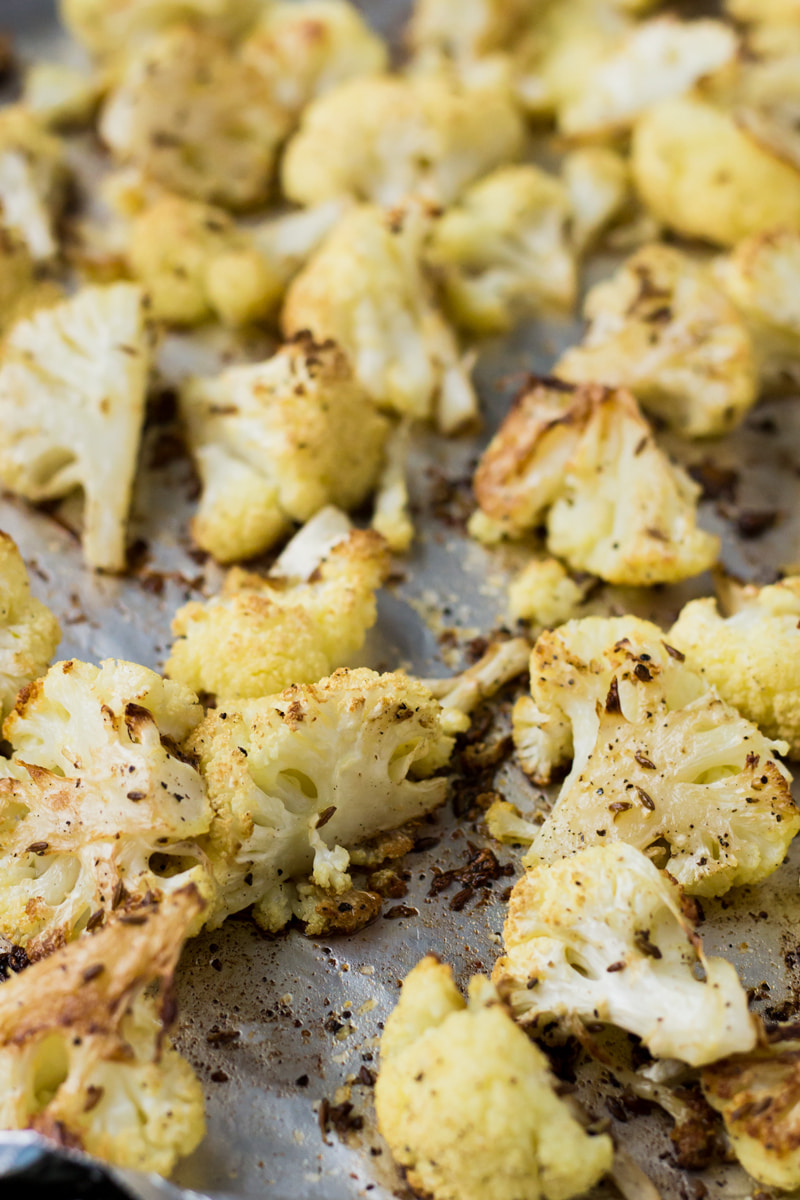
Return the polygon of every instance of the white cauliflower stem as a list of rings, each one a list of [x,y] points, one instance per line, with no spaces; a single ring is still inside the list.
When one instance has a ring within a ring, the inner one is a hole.
[[[476,977],[470,983],[468,1004],[454,985],[450,968],[427,956],[406,976],[398,1004],[388,1019],[381,1043],[381,1062],[375,1096],[379,1127],[415,1191],[438,1200],[562,1200],[587,1192],[611,1167],[612,1145],[607,1135],[589,1136],[557,1092],[545,1056],[515,1025],[486,978]]]
[[[0,716],[6,714],[14,705],[19,689],[45,672],[60,640],[61,633],[58,622],[47,606],[31,595],[27,572],[21,556],[13,540],[7,535],[0,532]]]
[[[125,532],[143,418],[150,359],[140,288],[124,283],[104,287],[85,287],[73,297],[18,323],[7,337],[0,358],[0,422],[4,431],[0,453],[0,478],[7,488],[34,502],[61,497],[80,486],[85,494],[83,550],[91,567],[116,571],[125,566]]]
[[[506,952],[496,965],[492,977],[517,1018],[527,1022],[549,1017],[607,1021],[639,1036],[654,1056],[678,1058],[696,1067],[755,1046],[756,1026],[748,1011],[747,997],[732,965],[720,958],[707,958],[686,911],[680,888],[639,851],[628,845],[593,847],[573,857],[528,871],[513,889],[504,934]]]

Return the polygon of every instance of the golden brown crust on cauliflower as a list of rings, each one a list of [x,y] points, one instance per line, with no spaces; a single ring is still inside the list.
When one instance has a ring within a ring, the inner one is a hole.
[[[379,1127],[415,1191],[438,1200],[540,1200],[567,1200],[590,1189],[611,1166],[612,1144],[607,1135],[589,1136],[558,1094],[545,1056],[514,1024],[486,978],[475,977],[470,984],[468,1005],[454,985],[450,968],[428,955],[407,976],[397,1005],[385,1024],[375,1098]]]
[[[191,886],[133,916],[118,916],[110,926],[54,953],[0,986],[0,1129],[31,1129],[60,1144],[80,1149],[119,1166],[168,1174],[179,1157],[191,1152],[204,1135],[203,1091],[189,1064],[178,1055],[164,1034],[176,1016],[170,984],[189,927],[198,925],[204,902]],[[158,981],[159,1001],[143,994],[146,985]]]
[[[24,562],[15,543],[7,534],[0,532],[0,717],[6,715],[14,706],[19,690],[45,672],[60,640],[61,632],[58,621],[46,605],[31,595],[28,576]]]
[[[610,582],[640,585],[685,578],[706,570],[717,556],[718,540],[696,528],[697,487],[657,447],[651,430],[630,393],[589,384],[577,387],[557,380],[534,381],[519,397],[480,462],[473,483],[481,511],[514,538],[545,523],[548,549],[577,570],[586,570]]]

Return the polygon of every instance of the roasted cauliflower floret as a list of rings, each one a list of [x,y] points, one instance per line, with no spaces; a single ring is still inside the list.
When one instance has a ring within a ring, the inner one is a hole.
[[[332,343],[317,344],[307,335],[300,335],[263,363],[229,368],[216,378],[189,380],[181,391],[180,408],[204,489],[192,528],[196,542],[223,563],[252,557],[268,548],[297,522],[307,521],[328,504],[354,509],[370,495],[380,475],[390,422],[376,410],[341,351]]]
[[[481,512],[512,538],[545,524],[548,550],[574,568],[619,584],[646,585],[689,577],[707,569],[716,559],[718,540],[696,527],[696,507],[699,490],[679,467],[673,465],[656,445],[651,430],[630,393],[591,385],[578,387],[552,380],[536,382],[520,396],[482,458],[473,483]]]
[[[762,378],[768,384],[782,383],[787,376],[795,382],[800,376],[800,231],[778,230],[748,238],[741,242],[729,256],[720,259],[715,265],[717,274],[728,295],[744,316],[752,335]]]
[[[658,243],[642,247],[609,279],[594,286],[586,297],[585,314],[590,323],[583,343],[567,352],[554,369],[559,376],[574,382],[600,382],[610,386],[631,388],[642,406],[688,437],[724,434],[741,421],[758,397],[758,372],[753,343],[744,320],[723,293],[709,268],[676,248]]]
[[[517,1019],[527,1023],[551,1017],[606,1021],[638,1035],[654,1056],[679,1059],[696,1067],[754,1047],[757,1028],[748,1011],[747,996],[730,962],[705,956],[679,886],[638,850],[625,844],[592,847],[574,856],[527,872],[513,889],[504,931],[505,955],[494,967],[493,979]]]
[[[20,688],[30,683],[45,672],[60,640],[61,633],[58,621],[46,605],[31,595],[25,564],[13,540],[0,531],[0,716],[7,714],[14,705]]]
[[[66,198],[69,174],[62,142],[46,130],[36,116],[21,105],[6,106],[0,113],[0,208],[4,225],[15,231],[23,238],[35,260],[39,261],[54,258],[58,248],[55,226]]]
[[[659,221],[677,232],[724,245],[733,245],[747,236],[777,228],[800,229],[800,169],[770,149],[744,124],[741,112],[734,115],[697,97],[686,97],[662,102],[643,115],[634,128],[632,151],[633,178],[642,199]]]
[[[426,213],[416,206],[389,214],[376,206],[363,205],[346,213],[289,288],[282,316],[283,331],[288,337],[308,329],[319,342],[331,338],[343,348],[353,365],[356,377],[377,404],[416,419],[430,417],[436,404],[440,424],[448,431],[475,417],[478,404],[469,377],[469,360],[462,359],[453,331],[439,311],[421,266],[424,242],[431,223]]]
[[[376,532],[353,531],[345,541],[336,542],[319,564],[293,578],[264,578],[235,568],[229,573],[222,594],[205,602],[190,601],[177,612],[172,627],[177,638],[166,666],[166,674],[195,689],[225,697],[255,697],[267,695],[295,683],[312,683],[347,661],[360,649],[377,616],[375,593],[387,574],[388,564],[384,541]]]
[[[371,30],[358,11],[348,0],[279,0],[269,5],[244,44],[243,57],[267,82],[277,103],[295,117],[311,101],[351,78],[381,74],[388,66],[388,48],[381,38]]]
[[[14,752],[0,779],[0,935],[26,947],[30,957],[38,957],[100,923],[114,909],[137,906],[148,894],[158,898],[191,881],[206,895],[213,885],[204,858],[193,841],[208,830],[211,815],[202,780],[192,765],[178,756],[176,746],[203,717],[193,692],[140,666],[111,660],[98,667],[72,660],[54,665],[44,678],[25,688],[3,728]]]
[[[586,1192],[611,1168],[612,1144],[607,1135],[590,1136],[559,1096],[545,1056],[515,1025],[486,978],[477,976],[470,982],[468,1004],[454,985],[450,968],[428,955],[406,976],[398,1004],[388,1019],[381,1043],[381,1063],[376,1085],[375,1100],[379,1127],[415,1191],[438,1200],[535,1200],[566,1200]]]
[[[59,1144],[79,1149],[121,1167],[168,1175],[179,1158],[192,1152],[204,1135],[203,1090],[196,1076],[165,1035],[176,1014],[170,992],[173,975],[186,934],[200,922],[203,904],[194,888],[185,888],[159,905],[142,909],[133,922],[119,917],[108,927],[52,954],[4,983],[0,991],[0,1129],[30,1129]],[[158,981],[158,998],[145,993],[145,987]]]
[[[423,681],[431,692],[441,703],[444,710],[444,720],[448,732],[462,732],[469,728],[470,722],[468,717],[481,701],[492,696],[513,679],[524,673],[528,664],[530,645],[525,638],[513,638],[492,642],[479,660],[470,667],[454,676]]]
[[[138,46],[169,27],[185,21],[222,36],[232,36],[241,32],[255,19],[262,7],[262,0],[58,0],[62,19],[72,35],[98,57],[113,58],[129,54],[132,47]]]
[[[562,165],[562,178],[568,194],[572,213],[571,241],[580,254],[591,246],[624,209],[630,197],[631,185],[628,161],[622,154],[608,147],[590,146],[575,150],[565,156]]]
[[[83,546],[86,559],[93,568],[113,571],[124,569],[126,557],[125,533],[143,419],[150,360],[150,345],[145,326],[141,289],[126,282],[112,285],[84,287],[72,297],[17,323],[8,335],[0,355],[0,425],[4,431],[0,447],[0,479],[5,487],[32,501],[61,498],[80,486],[85,496]]]
[[[68,128],[87,125],[91,120],[99,104],[107,83],[104,74],[91,72],[62,63],[42,61],[32,63],[25,72],[23,100],[25,106],[33,116],[49,129]]]
[[[51,306],[63,298],[63,290],[54,280],[40,277],[36,264],[25,241],[20,234],[9,229],[0,223],[0,338],[19,321],[35,313],[38,309]]]
[[[722,698],[755,724],[768,736],[788,742],[790,758],[800,758],[800,577],[791,577],[768,587],[747,586],[732,592],[733,606],[728,616],[722,616],[713,597],[693,600],[685,606],[668,635],[669,641],[685,653],[692,669],[701,673],[709,686],[713,686]]]
[[[511,614],[515,619],[526,620],[538,625],[550,627],[560,624],[570,619],[583,600],[584,590],[569,575],[561,563],[551,557],[530,562],[515,576],[509,587],[509,606]]]
[[[416,0],[406,32],[406,41],[417,63],[441,63],[442,59],[452,61],[460,65],[468,65],[497,52],[510,50],[517,39],[540,10],[546,7],[547,0]]]
[[[388,76],[351,80],[311,104],[306,110],[299,130],[288,144],[282,166],[283,189],[288,198],[300,204],[313,204],[344,194],[386,206],[395,205],[414,195],[437,204],[450,204],[471,181],[519,155],[523,142],[523,123],[505,87],[497,83],[468,88],[443,72],[410,77]]]
[[[523,766],[537,781],[548,782],[557,766],[572,762],[557,799],[524,860],[527,865],[549,863],[589,846],[626,842],[647,853],[693,895],[720,895],[735,886],[759,882],[778,867],[800,826],[800,817],[789,792],[790,775],[775,756],[788,750],[785,743],[771,741],[715,694],[654,625],[631,618],[614,619],[586,618],[540,636],[531,658],[531,697],[516,702],[513,717],[514,740]]]
[[[501,167],[467,189],[459,204],[449,209],[434,228],[427,256],[440,277],[448,308],[456,322],[479,333],[504,332],[518,321],[542,308],[570,309],[574,303],[577,283],[575,260],[569,237],[571,207],[567,189],[558,179],[533,165]]]
[[[748,1054],[734,1056],[705,1069],[702,1076],[703,1088],[707,1100],[722,1115],[733,1151],[744,1169],[760,1183],[786,1191],[794,1191],[800,1184],[800,1041],[782,1040],[756,1049]]]
[[[198,759],[215,815],[210,831],[202,844],[212,862],[220,892],[212,926],[229,914],[256,903],[255,917],[266,928],[277,930],[304,908],[294,883],[309,875],[316,886],[337,895],[350,890],[349,850],[387,830],[392,830],[444,803],[449,785],[444,777],[429,777],[449,761],[454,741],[442,731],[441,708],[423,685],[400,674],[381,675],[361,669],[343,670],[315,684],[290,687],[279,695],[227,705],[211,712],[185,745]]]
[[[238,210],[252,208],[268,200],[277,148],[287,129],[287,118],[275,104],[269,84],[223,40],[189,27],[177,26],[155,39],[131,60],[118,86],[112,91],[104,107],[100,123],[100,133],[118,160],[136,165],[164,187],[188,197]]]

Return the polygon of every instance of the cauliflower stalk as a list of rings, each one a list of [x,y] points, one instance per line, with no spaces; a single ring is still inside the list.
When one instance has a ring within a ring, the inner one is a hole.
[[[428,955],[406,976],[398,1004],[388,1019],[381,1041],[381,1063],[376,1085],[375,1100],[379,1127],[414,1190],[439,1200],[481,1200],[490,1194],[494,1200],[564,1200],[586,1193],[611,1167],[612,1143],[608,1135],[590,1136],[559,1096],[545,1056],[514,1023],[489,982],[481,976],[471,979],[467,1003],[454,985],[450,968]]]
[[[279,695],[225,705],[210,713],[185,744],[188,752],[197,757],[215,815],[203,845],[214,867],[220,898],[211,922],[213,928],[229,914],[255,903],[254,917],[265,929],[278,930],[294,915],[309,915],[295,884],[308,875],[317,887],[341,896],[350,889],[348,850],[384,831],[392,830],[439,807],[447,796],[448,779],[431,775],[449,761],[454,741],[443,732],[441,708],[424,686],[400,674],[380,675],[365,669],[339,671],[318,683],[288,688]]]
[[[635,252],[610,279],[593,286],[587,297],[584,312],[590,323],[583,343],[567,352],[554,369],[559,376],[574,382],[600,382],[610,386],[631,388],[642,406],[685,436],[696,437],[723,434],[740,422],[758,398],[758,374],[756,357],[747,324],[721,290],[710,269],[674,247],[652,243]]]
[[[34,502],[62,497],[81,486],[85,496],[83,546],[88,563],[96,569],[116,571],[126,566],[125,534],[144,412],[150,357],[140,288],[127,283],[83,288],[72,297],[17,323],[8,335],[0,355],[0,420],[4,434],[0,448],[0,479],[8,489]]]
[[[548,550],[576,570],[588,571],[612,583],[646,585],[686,578],[704,571],[715,561],[719,541],[696,527],[698,489],[680,468],[671,463],[658,446],[631,393],[589,385],[577,387],[557,380],[542,380],[521,394],[482,458],[473,483],[482,515],[508,536],[516,537],[545,524]],[[471,524],[471,531],[480,533],[481,522]]]
[[[513,735],[524,769],[539,782],[548,782],[558,767],[573,761],[553,808],[542,825],[525,860],[527,865],[549,863],[589,846],[624,842],[648,853],[692,895],[721,895],[732,887],[759,882],[778,867],[800,826],[800,815],[789,793],[790,774],[775,756],[787,751],[786,743],[771,741],[717,696],[654,625],[631,618],[586,618],[539,637],[531,658],[531,696],[518,701],[513,712]]]
[[[383,465],[383,453],[390,426],[353,374],[344,353],[330,341],[319,345],[307,334],[298,336],[263,363],[231,367],[215,378],[191,378],[181,390],[180,409],[204,489],[192,527],[196,542],[223,563],[252,557],[269,548],[297,522],[305,522],[330,503],[348,509],[362,504],[377,484]]]
[[[28,575],[22,558],[13,540],[0,531],[0,716],[7,714],[14,705],[20,688],[30,683],[45,672],[60,640],[61,633],[58,621],[46,605],[31,595]]]
[[[0,208],[4,225],[22,237],[35,261],[52,259],[59,249],[55,227],[66,198],[69,174],[62,142],[46,130],[43,123],[23,105],[5,106],[0,113]]]
[[[147,896],[162,897],[193,881],[205,896],[212,891],[211,875],[194,839],[208,831],[211,815],[202,780],[193,766],[179,756],[175,745],[200,721],[203,712],[191,691],[140,666],[109,660],[99,668],[72,660],[58,664],[23,692],[3,728],[14,752],[0,779],[0,933],[36,958],[102,922],[112,910],[134,907]]]
[[[135,923],[119,917],[109,927],[59,950],[4,983],[0,991],[0,1129],[30,1129],[60,1145],[77,1148],[120,1167],[168,1175],[179,1158],[192,1152],[204,1136],[203,1089],[193,1071],[165,1036],[175,1014],[170,992],[177,959],[188,932],[200,921],[203,904],[191,886],[138,914]],[[145,994],[145,987],[158,981],[159,998]]]
[[[505,954],[494,967],[493,979],[517,1019],[526,1023],[554,1017],[606,1021],[638,1035],[654,1056],[680,1059],[696,1067],[751,1048],[756,1044],[756,1025],[748,1010],[747,996],[732,965],[723,959],[707,957],[686,911],[680,888],[635,847],[623,845],[595,846],[567,859],[528,871],[513,889],[504,931]]]

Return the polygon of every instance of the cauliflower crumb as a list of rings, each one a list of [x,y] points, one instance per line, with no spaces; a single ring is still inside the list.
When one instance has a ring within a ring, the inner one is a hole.
[[[481,459],[473,484],[482,513],[514,538],[545,524],[548,549],[575,570],[587,571],[612,583],[646,585],[686,578],[706,570],[717,557],[719,541],[696,526],[699,489],[656,445],[652,431],[629,392],[588,385],[578,387],[553,379],[534,382],[519,398]]]
[[[289,288],[282,316],[282,329],[288,337],[308,329],[318,341],[332,337],[349,356],[359,381],[376,403],[400,414],[422,419],[432,416],[435,405],[449,410],[456,398],[455,422],[448,421],[449,428],[474,418],[478,404],[469,378],[468,361],[461,358],[454,334],[437,307],[421,267],[422,248],[430,226],[430,216],[418,205],[388,213],[376,206],[362,205],[346,213]]]
[[[448,308],[456,322],[481,334],[507,331],[519,320],[544,308],[570,309],[574,303],[577,284],[575,262],[569,236],[571,208],[567,190],[558,179],[533,165],[501,167],[471,186],[457,205],[448,210],[434,228],[426,256],[439,275]]]
[[[393,553],[403,554],[409,549],[414,539],[415,529],[411,513],[407,474],[411,432],[410,422],[400,422],[390,435],[386,445],[385,464],[376,489],[372,527],[385,538],[389,548]]]
[[[317,683],[290,687],[279,695],[227,704],[210,713],[185,745],[189,753],[197,756],[215,815],[208,836],[201,842],[212,862],[220,892],[212,928],[229,914],[256,903],[255,920],[273,932],[283,927],[293,914],[310,920],[320,900],[319,892],[298,894],[295,883],[310,874],[318,888],[342,895],[349,887],[349,849],[385,830],[391,830],[442,805],[447,795],[448,780],[432,774],[448,763],[454,742],[442,732],[440,707],[423,685],[400,674],[380,675],[365,669],[341,670]]]
[[[64,149],[60,140],[46,130],[42,122],[22,104],[4,107],[0,113],[0,207],[4,224],[22,237],[36,262],[53,258],[58,250],[55,225],[65,202],[69,175]]]
[[[571,239],[578,253],[583,253],[595,243],[602,234],[624,210],[630,198],[631,184],[628,161],[622,154],[609,147],[583,147],[566,155],[562,164],[562,178],[568,194],[572,213]]]
[[[0,1129],[30,1129],[61,1146],[70,1146],[120,1167],[168,1175],[179,1158],[192,1152],[204,1135],[203,1090],[191,1067],[173,1047],[166,1033],[176,1014],[170,994],[175,967],[189,928],[198,925],[203,904],[191,886],[156,905],[140,910],[134,921],[122,915],[106,928],[56,952],[5,982],[0,989]],[[145,993],[145,988],[156,981],[159,987],[157,998]]]
[[[639,1036],[654,1056],[676,1058],[696,1067],[754,1047],[757,1027],[748,1010],[747,996],[732,965],[722,958],[706,957],[678,885],[636,848],[621,844],[592,847],[566,859],[528,871],[513,889],[504,931],[506,954],[495,965],[492,978],[517,1019],[527,1023],[555,1017],[607,1021]]]
[[[642,406],[685,436],[698,437],[723,434],[740,422],[758,398],[758,374],[753,344],[746,323],[721,290],[710,269],[675,247],[652,243],[640,249],[624,263],[613,277],[594,286],[586,297],[585,314],[591,324],[582,344],[566,352],[555,369],[557,375],[573,382],[600,382],[610,386],[631,388]]]
[[[377,615],[375,593],[387,574],[388,564],[384,540],[374,531],[353,531],[346,540],[336,543],[306,583],[305,579],[267,579],[235,568],[228,574],[222,594],[206,602],[190,601],[177,612],[172,627],[177,638],[165,668],[167,675],[197,690],[227,698],[266,696],[294,683],[312,683],[349,660],[360,648]]]
[[[531,696],[518,701],[513,712],[513,735],[522,766],[538,782],[548,782],[559,765],[573,764],[525,860],[526,866],[552,862],[590,846],[626,842],[647,853],[689,893],[710,896],[762,880],[778,867],[800,826],[800,816],[789,791],[791,776],[776,756],[787,751],[786,743],[771,741],[717,696],[655,625],[630,617],[614,619],[585,618],[540,636],[531,657]]]
[[[684,607],[668,635],[669,641],[685,653],[692,669],[701,673],[709,686],[714,687],[722,698],[760,728],[767,736],[788,743],[790,758],[800,757],[800,579],[792,576],[776,584],[759,588],[753,584],[736,590],[734,610],[726,617],[722,616],[713,597],[693,600]]]
[[[264,551],[289,530],[293,521],[305,522],[328,504],[354,509],[372,493],[383,466],[383,452],[390,426],[355,379],[343,353],[333,342],[317,343],[307,334],[299,335],[264,363],[231,367],[215,378],[189,380],[180,391],[180,408],[204,490],[191,528],[196,542],[223,563],[248,558]]]
[[[513,619],[529,621],[536,625],[551,627],[562,623],[570,619],[582,602],[584,591],[569,575],[561,563],[552,558],[530,561],[512,581],[509,587],[509,609]]]
[[[45,672],[61,638],[59,623],[47,606],[31,595],[28,576],[23,560],[15,543],[7,534],[0,532],[0,718],[14,707],[19,690]]]
[[[406,976],[398,1004],[388,1019],[381,1041],[381,1062],[375,1094],[378,1125],[414,1190],[440,1200],[548,1200],[564,1200],[585,1193],[611,1168],[612,1144],[608,1135],[591,1136],[582,1128],[571,1109],[559,1096],[545,1056],[513,1022],[486,978],[474,977],[466,1004],[453,982],[451,969],[428,955]]]
[[[127,55],[131,50],[145,43],[155,35],[183,21],[225,37],[240,34],[255,19],[262,7],[262,0],[59,0],[60,16],[70,33],[97,57],[112,58]]]
[[[0,880],[0,933],[35,959],[101,923],[112,910],[134,907],[149,895],[157,899],[192,881],[205,897],[213,890],[206,860],[193,841],[210,827],[211,811],[196,769],[177,755],[176,746],[202,718],[202,711],[193,692],[134,664],[109,660],[98,667],[72,660],[54,665],[43,678],[25,687],[2,729],[14,752],[11,761],[4,761],[0,789]]]
[[[112,90],[101,115],[100,133],[118,161],[133,164],[166,188],[194,199],[238,210],[250,209],[268,200],[277,148],[286,131],[287,119],[274,102],[269,84],[219,37],[188,26],[176,26],[156,38],[130,60],[118,86]]]
[[[416,195],[435,204],[450,204],[471,181],[521,154],[524,135],[523,123],[505,87],[496,83],[469,88],[443,72],[410,77],[388,76],[353,79],[308,105],[299,130],[287,146],[282,165],[283,190],[289,199],[301,204],[313,204],[344,194],[389,207]]]
[[[150,347],[144,321],[142,290],[131,284],[121,283],[108,286],[85,287],[68,299],[17,323],[8,335],[0,355],[0,419],[4,433],[0,449],[0,478],[7,488],[32,501],[61,498],[80,486],[85,495],[83,548],[88,563],[98,570],[121,571],[126,562],[125,532],[138,453],[149,371]]]
[[[538,834],[539,825],[524,818],[515,805],[503,800],[495,800],[485,813],[485,823],[490,836],[501,843],[529,846]]]

